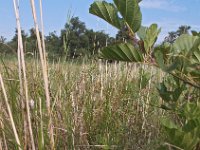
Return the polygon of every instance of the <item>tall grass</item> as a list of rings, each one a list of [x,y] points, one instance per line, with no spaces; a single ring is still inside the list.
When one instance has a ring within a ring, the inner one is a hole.
[[[158,82],[161,75],[160,71],[146,66],[134,65],[123,63],[112,63],[97,61],[90,63],[83,62],[82,64],[61,62],[55,63],[48,63],[46,59],[46,55],[42,14],[42,3],[40,0],[40,9],[42,28],[42,38],[40,37],[34,0],[30,0],[31,3],[36,32],[39,51],[40,59],[35,59],[25,60],[24,52],[21,35],[21,31],[19,13],[16,0],[13,1],[16,17],[18,33],[18,60],[2,60],[0,67],[0,81],[1,85],[0,92],[0,99],[5,100],[0,102],[0,149],[81,149],[153,149],[159,142],[158,137],[160,137],[160,126],[158,122],[158,116],[163,114],[157,107],[160,102],[156,90],[150,87]],[[142,86],[147,72],[150,76],[150,80],[148,80],[146,86]]]
[[[149,86],[143,89],[140,88],[140,75],[139,66],[133,66],[121,63],[111,64],[97,62],[92,64],[69,64],[65,63],[49,64],[49,84],[50,96],[52,100],[51,108],[52,122],[52,126],[54,131],[55,149],[142,149],[148,149],[147,145],[155,146],[153,142],[158,142],[157,137],[161,134],[159,130],[158,116],[163,113],[154,106],[159,104],[156,91]],[[31,120],[36,149],[44,149],[51,148],[48,129],[49,119],[45,102],[46,97],[43,85],[42,73],[38,63],[33,60],[27,64],[27,76],[29,93],[30,97],[29,102],[34,100],[34,105],[31,105],[30,110]],[[3,75],[9,101],[11,103],[11,108],[14,120],[19,137],[23,147],[24,147],[22,123],[23,125],[24,118],[21,117],[23,113],[18,100],[20,89],[17,72],[18,72],[17,66],[10,65],[1,67],[3,71]],[[7,116],[6,108],[4,106],[1,113],[2,122],[5,130],[1,130],[1,138],[5,133],[7,146],[12,150],[16,145],[16,141],[10,129],[10,124],[7,124],[9,120]],[[148,69],[154,76],[150,84],[155,84],[160,73],[156,70]],[[1,93],[1,98],[3,97]]]
[[[25,61],[23,44],[22,37],[20,20],[19,13],[19,7],[17,6],[18,2],[15,0],[13,0],[13,3],[15,12],[16,20],[18,35],[18,68],[20,84],[20,99],[22,106],[21,108],[25,110],[23,114],[23,117],[27,119],[24,119],[24,130],[25,134],[24,138],[26,142],[28,137],[31,139],[30,141],[32,149],[35,150],[35,146],[33,134],[31,119],[30,113],[29,102],[28,86],[26,70],[26,66]],[[27,143],[24,144],[27,145]]]

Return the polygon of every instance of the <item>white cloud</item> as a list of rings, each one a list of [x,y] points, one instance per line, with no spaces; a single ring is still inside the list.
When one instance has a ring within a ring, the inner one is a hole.
[[[177,5],[173,0],[143,0],[140,5],[142,8],[153,9],[158,9],[167,11],[176,12],[185,11],[186,9],[185,7]]]

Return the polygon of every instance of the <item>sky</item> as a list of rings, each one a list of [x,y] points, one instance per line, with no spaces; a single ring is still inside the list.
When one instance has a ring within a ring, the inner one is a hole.
[[[142,14],[142,25],[147,26],[151,25],[153,23],[157,23],[160,28],[161,26],[162,30],[158,40],[162,41],[169,31],[176,31],[180,25],[187,25],[191,26],[193,30],[200,31],[200,0],[144,0],[140,3]],[[61,28],[62,30],[65,24],[68,20],[68,15],[78,16],[81,21],[85,22],[87,28],[95,30],[103,30],[107,33],[114,37],[117,32],[117,30],[110,25],[106,23],[106,22],[91,14],[89,14],[89,9],[90,5],[95,1],[93,0],[43,0],[43,15],[44,23],[45,35],[55,31],[59,36]],[[12,0],[0,0],[0,36],[5,36],[9,41],[13,36],[15,32],[16,23]],[[28,33],[29,29],[34,26],[31,11],[30,0],[19,0],[20,17],[22,29],[23,29]],[[36,0],[36,7],[39,13],[39,1],[40,0]],[[107,2],[112,2],[111,0],[107,0]],[[39,14],[38,15],[38,21],[39,19]]]

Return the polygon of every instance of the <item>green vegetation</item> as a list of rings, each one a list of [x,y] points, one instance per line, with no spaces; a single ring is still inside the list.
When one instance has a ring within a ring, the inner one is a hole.
[[[58,149],[136,149],[153,149],[155,145],[159,145],[160,140],[156,140],[161,136],[159,121],[156,116],[164,114],[162,110],[155,107],[160,103],[157,91],[151,87],[155,86],[162,74],[160,70],[155,70],[146,66],[141,66],[139,70],[137,65],[126,64],[122,63],[107,64],[98,62],[91,64],[78,64],[74,63],[68,64],[64,63],[56,64],[49,64],[50,95],[52,100],[52,118],[55,143],[55,148]],[[45,97],[41,72],[36,61],[30,62],[30,60],[27,64],[28,87],[30,98],[30,105],[33,100],[34,104],[31,108],[31,119],[33,126],[34,137],[36,145],[39,149],[46,149],[50,147],[47,128],[48,124],[48,117],[46,113],[45,101]],[[30,142],[25,143],[24,138],[24,119],[19,96],[20,88],[17,71],[17,67],[14,62],[6,62],[7,66],[1,66],[1,71],[4,78],[4,82],[6,86],[7,92],[20,140],[24,146],[30,147]],[[11,128],[6,111],[3,106],[3,101],[1,101],[1,129],[2,145],[6,144],[11,150],[17,147]],[[153,76],[150,82],[148,78]],[[0,98],[3,99],[2,93]],[[4,139],[6,143],[2,143]],[[147,69],[149,71],[143,71]]]
[[[121,0],[114,0],[114,4],[110,4],[105,2],[95,2],[91,5],[90,12],[91,13],[103,19],[112,25],[118,28],[124,27],[125,25],[132,37],[127,43],[121,44],[117,44],[106,47],[101,50],[101,57],[107,59],[141,63],[142,64],[147,64],[161,69],[170,75],[167,81],[163,80],[157,87],[158,92],[164,103],[161,106],[161,108],[173,114],[167,115],[160,118],[162,124],[166,132],[166,142],[158,149],[186,149],[184,150],[200,149],[200,126],[199,116],[200,108],[199,104],[200,96],[200,73],[199,69],[200,63],[200,38],[197,32],[193,31],[193,35],[188,35],[189,26],[181,26],[178,31],[173,33],[173,37],[169,32],[169,37],[162,45],[155,47],[154,45],[160,32],[156,24],[153,24],[149,27],[141,27],[141,14],[137,0],[126,0],[122,2]],[[139,39],[135,38],[137,33]],[[118,17],[119,13],[123,18]],[[118,22],[120,22],[120,26],[118,26]],[[109,15],[114,14],[116,15]]]
[[[146,27],[142,26],[142,14],[139,6],[140,0],[113,0],[113,4],[103,1],[95,1],[89,8],[90,13],[101,18],[119,30],[115,38],[109,36],[102,31],[94,31],[86,28],[85,24],[76,17],[72,17],[62,30],[59,36],[53,32],[44,38],[43,33],[39,31],[36,23],[35,28],[30,30],[29,36],[21,29],[19,21],[15,36],[8,43],[4,37],[0,37],[0,52],[1,56],[0,73],[0,149],[37,149],[41,150],[46,149],[85,149],[98,150],[102,149],[161,150],[200,150],[200,108],[199,104],[200,96],[200,33],[195,31],[189,32],[190,26],[180,26],[178,30],[170,33],[160,45],[155,45],[161,30],[156,23]],[[31,0],[33,15],[35,15],[34,0]]]
[[[62,29],[60,35],[58,35],[54,32],[50,33],[45,37],[45,41],[49,60],[57,60],[60,58],[66,58],[71,59],[83,57],[90,57],[94,56],[98,53],[98,49],[114,42],[115,38],[110,37],[109,35],[104,33],[104,31],[94,31],[91,29],[87,29],[84,22],[81,22],[78,17],[72,17],[69,22],[66,23],[64,29]],[[36,33],[34,28],[31,28],[28,34],[24,32],[26,31],[22,30],[22,36],[24,49],[26,54],[30,56],[38,53],[38,49]],[[17,29],[14,36],[10,41],[5,41],[7,40],[3,37],[0,38],[0,54],[4,57],[6,57],[16,55],[17,49],[18,40]],[[41,32],[40,35],[41,37]]]

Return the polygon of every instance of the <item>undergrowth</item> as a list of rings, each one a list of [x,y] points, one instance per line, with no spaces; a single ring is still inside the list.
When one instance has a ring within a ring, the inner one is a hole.
[[[123,63],[110,63],[104,62],[82,63],[63,63],[48,63],[49,79],[49,87],[51,102],[51,112],[55,145],[55,149],[152,149],[159,144],[162,132],[159,123],[159,117],[163,115],[162,110],[157,107],[162,103],[159,99],[156,89],[152,87],[159,82],[162,76],[162,72],[146,66],[134,65]],[[27,63],[27,76],[30,101],[31,119],[35,144],[37,149],[48,149],[50,144],[48,133],[48,120],[47,111],[45,105],[45,93],[43,87],[43,81],[41,71],[37,60],[29,60]],[[23,141],[22,146],[23,148],[27,143],[30,148],[29,138],[24,141],[24,135],[25,129],[24,122],[25,120],[24,115],[25,111],[21,104],[20,97],[20,87],[18,77],[18,73],[17,62],[3,61],[0,67],[12,112],[17,131],[19,135],[20,141]],[[0,141],[2,149],[16,149],[17,147],[12,130],[4,102],[1,99],[0,104],[1,109],[0,116]],[[2,91],[0,91],[0,98],[4,100]]]

